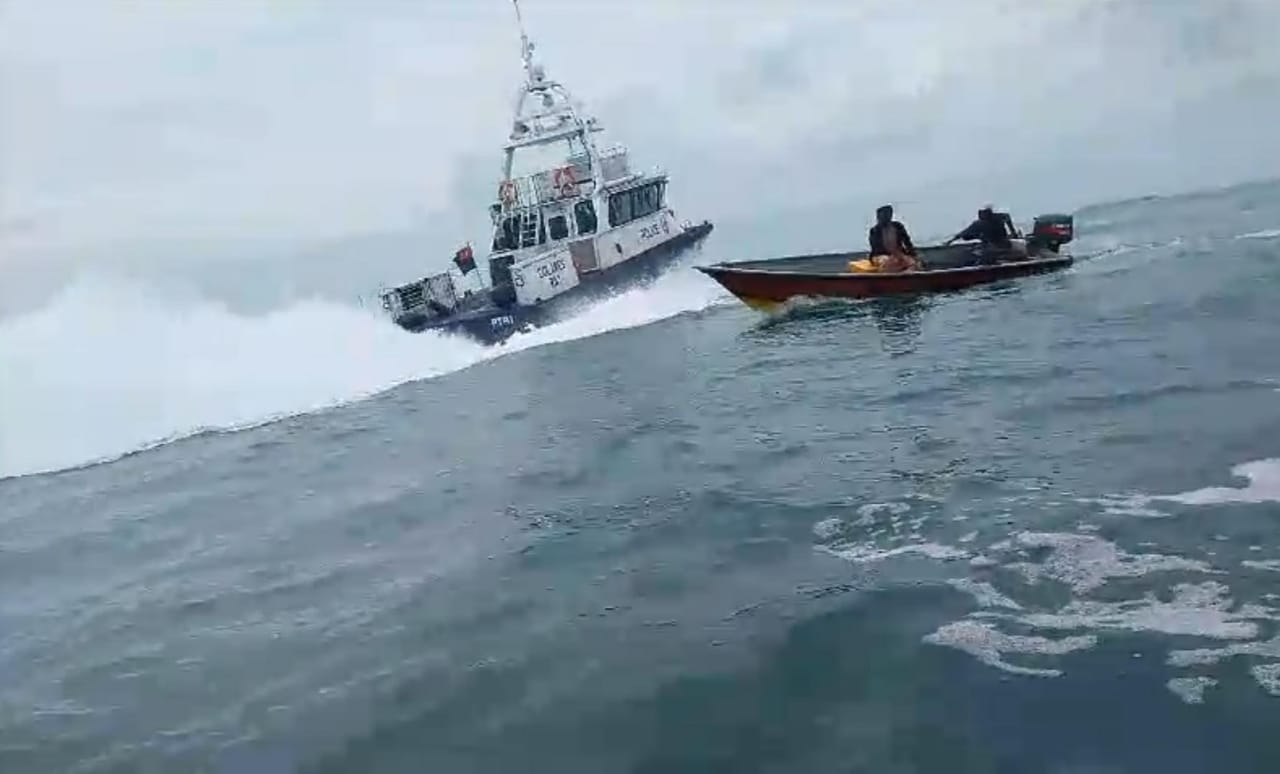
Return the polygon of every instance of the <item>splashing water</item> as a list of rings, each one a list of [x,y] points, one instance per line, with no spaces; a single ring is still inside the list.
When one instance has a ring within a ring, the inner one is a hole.
[[[649,287],[611,297],[569,320],[512,338],[504,347],[486,348],[467,339],[434,333],[408,334],[376,313],[330,301],[301,301],[263,316],[242,316],[206,299],[182,299],[146,286],[114,280],[82,279],[36,312],[0,323],[0,478],[46,472],[97,462],[206,430],[244,427],[362,399],[408,381],[439,376],[515,351],[641,325],[710,306],[724,297],[718,289],[686,270],[666,274]]]

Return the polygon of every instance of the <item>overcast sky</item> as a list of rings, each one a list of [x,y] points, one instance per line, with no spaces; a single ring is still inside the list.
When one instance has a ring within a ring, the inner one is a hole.
[[[1113,197],[1188,189],[1280,175],[1280,46],[1280,3],[1273,0],[794,0],[648,0],[524,0],[525,19],[552,76],[560,78],[644,164],[664,164],[674,175],[670,195],[681,217],[716,219],[721,245],[754,244],[765,227],[779,245],[836,245],[846,233],[860,246],[873,204],[888,199],[929,227],[962,227],[980,198],[1013,208],[1020,218]],[[510,0],[0,0],[0,268],[9,290],[36,276],[54,285],[86,267],[163,276],[200,265],[199,275],[227,290],[250,265],[277,284],[393,281],[444,263],[452,246],[468,239],[482,243],[520,65]]]

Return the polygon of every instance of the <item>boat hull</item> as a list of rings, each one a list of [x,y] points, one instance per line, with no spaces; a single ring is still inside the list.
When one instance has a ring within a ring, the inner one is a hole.
[[[489,305],[452,316],[433,320],[406,320],[399,323],[401,327],[412,332],[434,331],[465,336],[486,345],[500,344],[517,333],[545,326],[574,316],[583,306],[622,291],[640,286],[654,279],[683,253],[707,236],[714,227],[708,222],[690,226],[672,238],[623,262],[598,271],[583,274],[574,288],[534,306],[514,304],[505,306]]]
[[[715,280],[747,305],[762,311],[772,311],[792,300],[808,298],[823,299],[858,299],[889,296],[949,292],[1008,279],[1046,273],[1066,268],[1074,263],[1071,256],[1047,252],[1019,260],[1002,260],[966,265],[948,265],[917,271],[898,273],[857,273],[837,269],[866,254],[838,254],[704,266],[697,269]]]

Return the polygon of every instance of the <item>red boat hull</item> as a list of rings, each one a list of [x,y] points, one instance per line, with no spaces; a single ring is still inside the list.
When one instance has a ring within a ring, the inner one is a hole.
[[[806,272],[764,268],[756,261],[750,268],[721,264],[697,268],[711,277],[745,303],[755,308],[769,310],[796,298],[833,298],[856,299],[871,297],[953,291],[1006,279],[1045,273],[1068,267],[1074,262],[1070,256],[1053,255],[1049,257],[995,264],[898,273],[866,273]]]

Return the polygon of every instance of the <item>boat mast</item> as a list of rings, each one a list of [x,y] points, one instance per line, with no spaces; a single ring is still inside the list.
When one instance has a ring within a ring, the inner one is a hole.
[[[518,0],[512,0],[516,16],[518,29],[520,33],[521,49],[521,57],[526,77],[525,83],[519,88],[515,101],[513,113],[513,137],[520,123],[525,100],[534,87],[535,81],[533,59],[533,45],[529,39],[524,24]],[[502,179],[510,180],[515,148],[508,148],[505,154]]]
[[[522,57],[527,78],[528,83],[532,84],[533,80],[532,71],[532,53],[533,47],[528,38],[523,22],[522,16],[519,5],[519,0],[512,0],[517,19],[518,28],[520,32]]]
[[[575,138],[581,142],[593,171],[598,153],[590,134],[601,130],[595,117],[581,115],[573,97],[563,85],[547,77],[544,66],[534,61],[536,47],[527,34],[518,0],[512,0],[521,40],[521,56],[526,80],[519,89],[514,103],[512,131],[505,153],[502,180],[511,179],[514,153],[517,148],[542,144],[558,139],[564,140]],[[556,129],[538,126],[539,122],[555,118],[572,126],[575,131],[570,135]],[[541,107],[535,107],[529,115],[525,114],[526,101],[530,99],[541,100]]]

